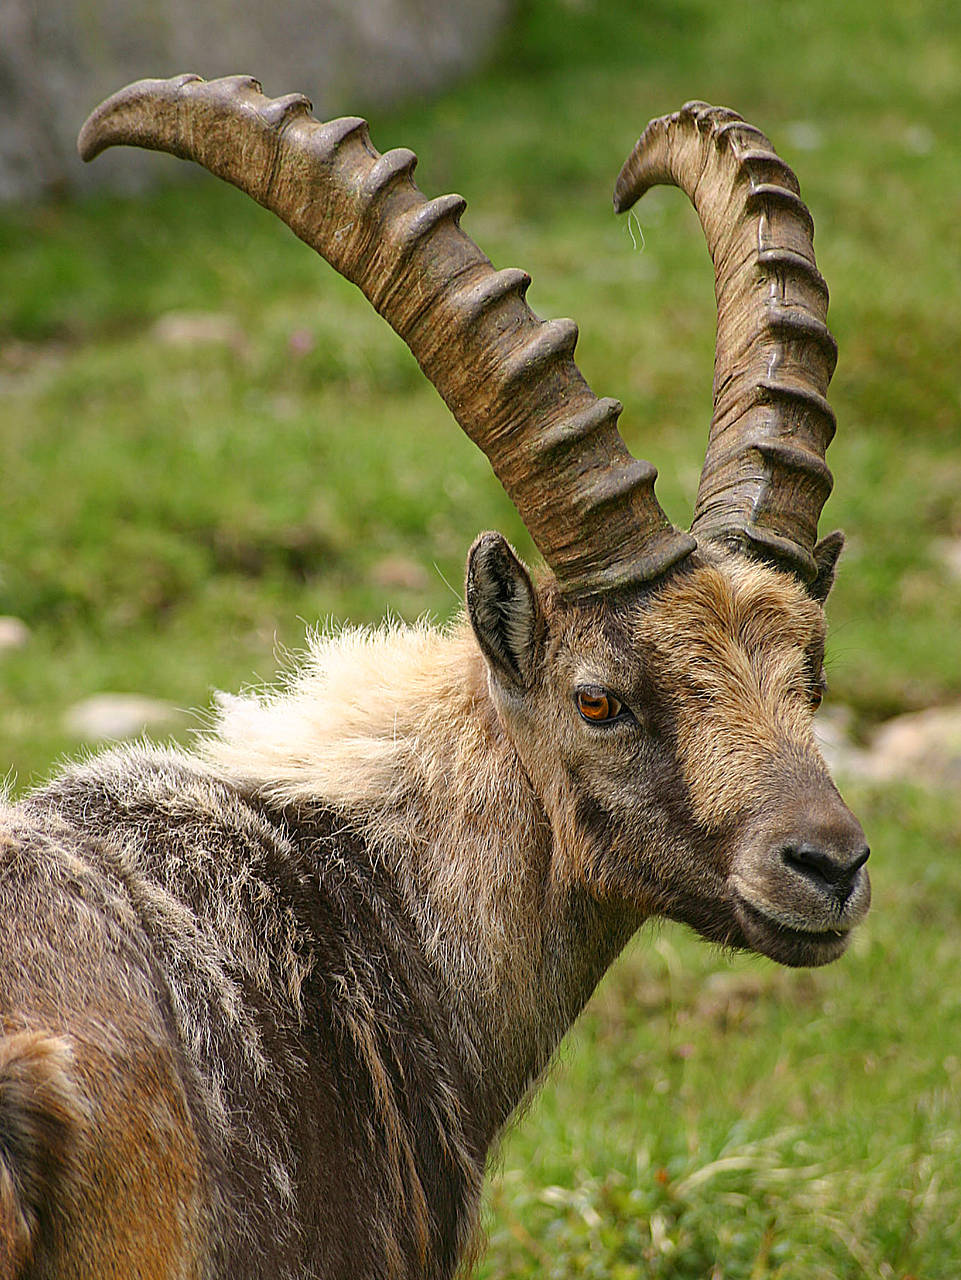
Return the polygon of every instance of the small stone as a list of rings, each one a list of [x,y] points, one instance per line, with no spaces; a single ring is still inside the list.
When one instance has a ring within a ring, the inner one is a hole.
[[[952,787],[961,783],[961,704],[929,708],[920,712],[902,715],[886,722],[877,729],[865,754],[868,775],[881,780],[909,779],[935,787]]]
[[[823,134],[821,128],[814,122],[803,120],[796,120],[789,123],[786,128],[786,133],[791,147],[800,151],[817,151],[823,146]]]
[[[16,650],[25,647],[30,637],[30,631],[26,624],[19,618],[12,616],[0,616],[0,653]]]
[[[905,150],[915,155],[928,155],[935,147],[935,136],[925,125],[912,125],[905,130],[903,137]]]
[[[163,345],[173,347],[223,345],[239,351],[243,348],[245,341],[244,331],[230,315],[213,312],[171,311],[161,316],[153,326],[153,337]]]
[[[87,698],[77,703],[66,712],[65,722],[68,732],[85,741],[100,741],[135,737],[147,731],[158,732],[173,729],[183,716],[172,704],[140,695],[104,693]]]
[[[961,539],[939,539],[935,545],[935,550],[938,557],[948,572],[950,576],[961,582]]]

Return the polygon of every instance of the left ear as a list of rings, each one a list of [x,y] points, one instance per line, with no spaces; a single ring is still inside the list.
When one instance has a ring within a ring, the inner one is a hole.
[[[515,693],[522,693],[532,682],[542,630],[542,616],[536,593],[527,570],[503,537],[496,533],[485,533],[478,537],[469,553],[466,578],[466,598],[469,617],[479,644],[494,674]]]
[[[844,543],[844,534],[840,531],[835,531],[816,544],[813,554],[817,569],[817,575],[808,588],[809,594],[817,601],[823,605],[834,583],[837,565]]]

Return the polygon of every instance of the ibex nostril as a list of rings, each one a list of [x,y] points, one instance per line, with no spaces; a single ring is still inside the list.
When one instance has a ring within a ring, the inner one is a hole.
[[[868,859],[871,850],[865,846],[851,853],[830,852],[819,846],[807,843],[800,843],[781,850],[784,863],[808,879],[825,885],[836,891],[849,892],[860,869]]]
[[[860,868],[866,864],[871,852],[869,846],[864,846],[851,861],[849,869],[851,875],[854,875]]]

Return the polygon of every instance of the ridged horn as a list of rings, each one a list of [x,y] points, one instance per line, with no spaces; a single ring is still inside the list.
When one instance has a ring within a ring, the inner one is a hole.
[[[112,144],[132,144],[189,158],[238,187],[273,212],[363,293],[406,343],[467,434],[483,450],[565,595],[597,594],[655,579],[694,549],[694,538],[672,527],[653,494],[654,467],[631,457],[616,427],[621,404],[594,396],[572,359],[578,329],[571,320],[539,321],[524,301],[530,277],[518,270],[498,270],[458,226],[466,203],[457,195],[427,200],[411,180],[417,157],[405,149],[379,155],[370,142],[365,122],[353,117],[320,124],[309,115],[311,104],[300,94],[269,100],[251,77],[233,77],[207,82],[191,75],[135,83],[103,102],[83,125],[77,147],[87,161]]]
[[[810,581],[817,575],[813,556],[819,516],[833,483],[824,455],[835,431],[836,420],[825,396],[837,359],[836,343],[825,325],[829,291],[815,264],[812,219],[800,197],[797,179],[762,132],[731,111],[693,101],[674,114],[650,122],[621,171],[613,198],[618,212],[626,210],[654,184],[678,185],[693,202],[706,236],[715,271],[717,318],[713,415],[691,532],[699,539],[730,540]]]

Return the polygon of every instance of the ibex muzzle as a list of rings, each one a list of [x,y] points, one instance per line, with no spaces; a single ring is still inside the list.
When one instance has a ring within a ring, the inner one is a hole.
[[[140,144],[193,159],[249,192],[356,284],[405,341],[464,429],[486,453],[543,555],[548,571],[533,579],[500,534],[482,534],[468,554],[465,619],[444,633],[424,626],[314,637],[305,663],[274,693],[222,700],[216,729],[192,751],[123,747],[71,768],[0,816],[0,1275],[225,1280],[450,1280],[471,1242],[487,1152],[620,948],[645,918],[671,916],[724,946],[751,948],[790,965],[833,960],[868,907],[865,836],[834,790],[811,734],[824,683],[824,604],[842,544],[839,534],[817,541],[817,521],[832,481],[823,457],[835,423],[824,396],[836,359],[808,215],[793,175],[760,132],[732,113],[695,103],[648,126],[620,176],[615,203],[625,209],[652,183],[675,182],[693,198],[714,259],[719,310],[713,419],[691,532],[674,529],[654,497],[654,467],[631,458],[616,428],[620,404],[593,395],[574,364],[575,325],[540,321],[525,304],[526,274],[497,270],[459,228],[460,196],[426,200],[413,183],[411,152],[376,153],[360,119],[317,123],[300,95],[270,101],[244,76],[210,83],[187,76],[132,85],[94,111],[79,139],[85,159],[114,143]]]
[[[870,903],[870,886],[864,866],[870,853],[862,828],[825,774],[813,771],[811,777],[797,779],[797,791],[782,800],[772,800],[772,814],[761,819],[735,860],[733,875],[740,923],[748,946],[786,964],[811,966],[835,959],[844,951],[852,928],[862,920]]]

